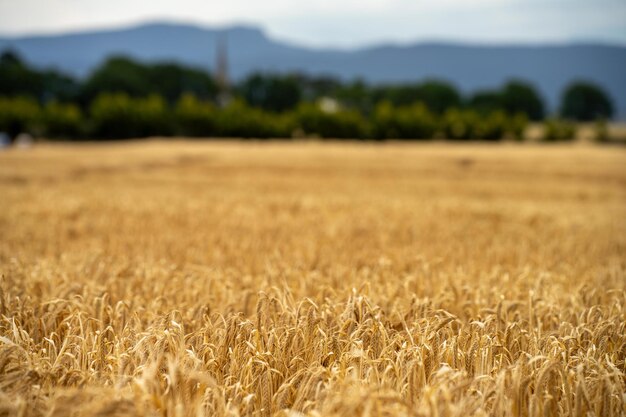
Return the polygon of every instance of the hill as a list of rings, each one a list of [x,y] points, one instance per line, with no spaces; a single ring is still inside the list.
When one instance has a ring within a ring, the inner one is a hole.
[[[32,64],[43,67],[55,67],[82,77],[112,54],[122,54],[146,61],[173,60],[210,69],[214,66],[217,40],[221,37],[227,38],[231,76],[236,80],[256,70],[281,72],[298,71],[314,74],[332,75],[344,79],[360,78],[372,83],[385,83],[435,78],[448,80],[465,92],[496,87],[511,78],[520,78],[533,82],[540,90],[551,108],[555,107],[561,92],[566,84],[575,79],[586,79],[599,83],[613,96],[620,119],[626,117],[626,46],[597,44],[531,45],[477,45],[437,42],[396,45],[389,44],[351,50],[307,48],[271,38],[258,28],[246,26],[235,26],[216,29],[183,24],[151,23],[128,28],[71,33],[66,34],[11,37],[0,37],[0,50],[12,48],[18,51]]]

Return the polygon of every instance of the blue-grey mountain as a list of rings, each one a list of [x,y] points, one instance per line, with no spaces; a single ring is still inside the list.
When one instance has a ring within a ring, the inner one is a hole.
[[[128,28],[44,36],[0,37],[0,50],[11,48],[17,51],[31,64],[42,67],[56,67],[82,78],[112,54],[125,55],[144,61],[176,61],[213,70],[218,39],[227,39],[230,77],[238,79],[254,71],[299,72],[321,75],[332,75],[345,80],[359,78],[372,83],[391,83],[436,78],[450,81],[464,92],[497,87],[512,78],[521,78],[537,85],[552,110],[557,105],[560,93],[569,82],[580,79],[596,82],[607,90],[615,102],[619,117],[626,118],[626,46],[597,44],[538,45],[470,45],[455,43],[419,43],[403,45],[383,45],[351,50],[306,48],[270,38],[257,28],[238,26],[218,29],[179,24],[157,23]]]

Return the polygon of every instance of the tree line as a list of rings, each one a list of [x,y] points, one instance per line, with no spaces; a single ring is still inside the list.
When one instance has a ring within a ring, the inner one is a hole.
[[[8,51],[0,55],[0,130],[13,136],[26,130],[52,138],[120,138],[159,135],[263,137],[318,136],[322,137],[374,139],[426,139],[437,137],[462,140],[469,139],[497,140],[506,137],[521,139],[527,122],[546,120],[547,112],[543,99],[533,86],[520,80],[512,80],[497,90],[479,91],[465,97],[453,85],[439,80],[389,85],[369,85],[362,81],[344,82],[331,77],[317,77],[300,74],[252,74],[230,88],[228,104],[223,105],[224,92],[210,74],[204,70],[173,63],[141,63],[125,57],[111,57],[82,81],[57,71],[32,69],[15,53]],[[563,92],[558,118],[550,117],[546,123],[552,141],[571,135],[573,121],[607,120],[613,116],[613,106],[608,95],[597,86],[586,82],[575,82]]]

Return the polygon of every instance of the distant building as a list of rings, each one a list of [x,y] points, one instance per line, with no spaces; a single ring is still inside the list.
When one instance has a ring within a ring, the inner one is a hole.
[[[332,114],[338,112],[340,109],[340,104],[335,98],[329,97],[322,97],[318,102],[319,107],[323,112]]]
[[[34,139],[30,134],[26,133],[21,133],[15,138],[14,145],[16,147],[22,149],[27,149],[31,148],[34,144]]]

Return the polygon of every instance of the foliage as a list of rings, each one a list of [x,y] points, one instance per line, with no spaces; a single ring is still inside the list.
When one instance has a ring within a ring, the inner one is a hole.
[[[469,99],[467,105],[468,108],[482,114],[486,114],[497,110],[502,108],[502,97],[499,91],[492,91],[486,90],[475,92]]]
[[[594,122],[593,128],[594,132],[593,139],[597,142],[602,143],[609,142],[611,139],[607,123],[605,119],[599,119]]]
[[[329,97],[338,95],[342,87],[342,83],[334,77],[328,76],[311,76],[304,74],[294,74],[295,77],[301,87],[302,93],[302,98],[304,101],[313,102],[323,97]]]
[[[41,78],[37,72],[31,69],[22,61],[18,55],[11,51],[5,51],[0,57],[0,94],[7,96],[28,96],[38,99],[41,91]]]
[[[21,133],[33,133],[40,111],[40,107],[36,101],[27,97],[15,97],[11,98],[5,97],[0,97],[0,132],[6,132],[9,136],[13,138]]]
[[[80,88],[80,83],[73,78],[65,74],[55,70],[47,70],[39,73],[41,78],[41,84],[42,86],[38,96],[41,102],[56,101],[68,103],[77,103],[79,98]]]
[[[200,102],[194,95],[188,94],[184,94],[177,103],[174,110],[175,119],[176,123],[177,133],[181,135],[195,137],[207,137],[215,134],[217,128],[216,123],[217,115],[215,106],[208,102]]]
[[[545,111],[543,101],[537,91],[530,84],[517,80],[513,80],[504,85],[503,89],[497,90],[491,90],[479,91],[475,93],[469,98],[468,103],[469,107],[481,113],[485,114],[500,110],[510,114],[524,113],[529,119],[535,121],[544,119]]]
[[[79,107],[73,104],[65,104],[53,101],[48,103],[43,109],[41,113],[41,122],[43,126],[43,133],[50,138],[77,138],[81,133],[83,120],[83,116]]]
[[[393,85],[376,88],[373,93],[375,102],[388,101],[397,106],[408,106],[418,103],[422,103],[431,111],[437,114],[442,114],[448,109],[460,106],[461,102],[461,96],[457,89],[451,84],[437,80],[429,80],[422,83],[410,84]]]
[[[483,117],[479,117],[475,121],[473,136],[478,139],[493,141],[503,139],[507,131],[508,123],[507,115],[501,110],[496,110]]]
[[[592,121],[598,119],[611,119],[614,113],[613,104],[608,94],[599,86],[590,82],[579,81],[571,84],[564,91],[561,101],[561,115],[562,117],[579,121]]]
[[[416,101],[424,104],[429,109],[437,114],[443,114],[448,109],[461,105],[461,96],[457,89],[451,84],[443,81],[431,80],[421,84],[417,94]]]
[[[124,93],[111,94],[105,93],[97,97],[90,107],[91,124],[91,135],[102,138],[121,138],[142,137],[156,135],[167,135],[171,133],[171,126],[166,104],[161,97],[152,95],[146,98],[132,98]]]
[[[496,90],[478,91],[465,100],[453,85],[435,79],[422,82],[373,86],[360,79],[347,83],[331,77],[316,77],[299,74],[253,74],[232,88],[236,100],[223,109],[216,105],[217,86],[211,75],[201,69],[169,63],[144,63],[120,56],[110,58],[81,83],[62,73],[52,70],[34,70],[14,52],[6,51],[0,57],[0,96],[5,97],[1,128],[13,135],[23,131],[46,134],[51,137],[76,137],[82,133],[100,138],[120,138],[176,134],[191,136],[291,137],[299,133],[327,138],[426,139],[439,135],[455,140],[497,140],[507,137],[522,140],[528,120],[541,120],[546,115],[542,98],[533,86],[520,80],[512,80]],[[588,121],[611,118],[614,110],[610,99],[599,86],[586,82],[577,82],[570,85],[563,94],[561,113],[567,119]],[[560,120],[547,120],[545,140],[564,140],[572,136],[572,126]],[[319,102],[332,102],[337,111],[320,108]],[[6,100],[15,100],[15,109],[9,109]],[[606,129],[597,129],[600,138]]]
[[[293,125],[291,119],[288,114],[278,114],[266,112],[260,109],[250,107],[244,102],[239,100],[235,100],[217,113],[217,135],[225,137],[258,138],[280,138],[291,137]]]
[[[386,101],[381,103],[377,106],[373,116],[373,136],[377,139],[431,139],[436,133],[438,126],[435,116],[422,104],[415,104],[411,106],[395,108],[390,102]]]
[[[153,87],[149,93],[163,96],[167,102],[173,103],[185,94],[192,94],[202,100],[211,100],[216,98],[218,89],[215,80],[204,70],[172,63],[159,63],[151,65],[146,65],[149,79]]]
[[[72,78],[55,70],[39,71],[31,68],[15,53],[11,51],[5,51],[0,57],[0,95],[9,96],[27,96],[40,101],[45,102],[51,100],[57,100],[68,101],[77,99],[78,83]]]
[[[317,135],[324,138],[352,139],[359,139],[366,138],[368,134],[368,127],[366,121],[358,111],[341,109],[334,112],[325,111],[316,104],[301,104],[295,112],[298,127],[307,135]]]
[[[443,121],[443,129],[445,138],[453,140],[464,140],[475,139],[474,132],[479,115],[474,111],[465,111],[457,109],[451,109],[444,114]]]
[[[467,110],[451,109],[443,116],[442,127],[444,137],[454,140],[470,140],[475,139],[493,141],[502,139],[509,136],[521,141],[528,120],[525,114],[519,113],[512,116],[507,114],[501,110],[492,111],[486,114],[479,113],[474,110]]]
[[[376,90],[374,90],[360,79],[341,85],[334,93],[328,96],[334,97],[346,107],[360,112],[363,114],[369,114],[372,110],[379,99],[376,95]]]
[[[253,106],[276,112],[281,112],[295,108],[301,100],[302,94],[300,83],[294,76],[284,76],[269,74],[256,73],[251,75],[241,83],[238,89],[247,103]]]
[[[543,120],[545,113],[544,103],[540,95],[532,85],[518,80],[514,80],[507,83],[503,88],[501,94],[501,109],[510,114],[523,113],[531,120],[536,121]]]
[[[574,123],[562,119],[552,118],[544,121],[544,131],[542,140],[546,142],[565,141],[574,140],[576,133],[576,129]]]
[[[125,57],[112,57],[90,75],[82,87],[81,98],[84,103],[89,103],[99,95],[103,93],[124,93],[131,97],[146,97],[152,95],[159,95],[169,102],[174,102],[182,95],[186,93],[192,93],[196,96],[205,99],[214,98],[218,89],[212,78],[204,71],[175,64],[161,63],[152,65],[140,63]]]
[[[507,131],[514,139],[519,141],[524,140],[525,136],[525,131],[528,124],[528,116],[524,113],[517,113],[508,118]]]
[[[127,96],[134,97],[142,97],[150,94],[152,87],[149,81],[146,68],[142,65],[128,58],[122,57],[112,57],[93,72],[85,82],[82,87],[81,96],[84,103],[89,103],[103,93],[123,93]]]

